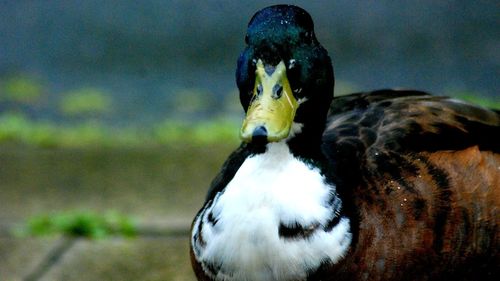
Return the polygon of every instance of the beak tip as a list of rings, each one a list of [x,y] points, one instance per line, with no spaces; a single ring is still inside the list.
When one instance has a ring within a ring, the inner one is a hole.
[[[263,126],[258,126],[258,127],[254,129],[252,136],[252,142],[257,143],[267,143],[268,134],[267,129]]]

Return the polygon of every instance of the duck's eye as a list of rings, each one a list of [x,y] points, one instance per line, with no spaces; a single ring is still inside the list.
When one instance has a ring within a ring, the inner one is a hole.
[[[248,34],[246,35],[245,36],[245,43],[248,44],[249,44],[249,38]]]
[[[293,69],[296,65],[296,60],[294,59],[290,59],[289,62],[288,69]]]

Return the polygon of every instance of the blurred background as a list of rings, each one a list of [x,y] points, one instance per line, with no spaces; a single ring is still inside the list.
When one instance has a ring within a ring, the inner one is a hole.
[[[190,221],[201,204],[209,183],[228,154],[238,143],[237,135],[242,117],[234,77],[236,59],[243,48],[246,25],[256,10],[279,2],[254,0],[250,1],[171,1],[65,0],[56,1],[0,0],[0,280],[192,280],[187,255],[187,234]],[[413,88],[441,95],[451,95],[487,106],[500,108],[499,84],[500,64],[500,7],[497,1],[387,1],[287,1],[309,10],[315,22],[316,34],[333,59],[336,77],[336,94],[383,88]],[[89,237],[135,233],[140,237],[132,242],[118,239],[111,243],[77,239],[61,243],[58,233]],[[20,225],[31,239],[29,243],[12,234]],[[40,240],[36,234],[53,233],[57,236]],[[74,271],[77,264],[85,274]],[[141,261],[140,266],[125,257]],[[18,268],[19,261],[28,266]]]
[[[0,1],[0,110],[2,114],[15,112],[18,118],[61,124],[73,124],[91,121],[100,125],[125,128],[156,128],[167,119],[188,122],[220,118],[241,118],[234,78],[236,60],[244,45],[243,40],[247,23],[255,11],[273,3],[273,1],[94,1]],[[336,94],[355,91],[391,87],[411,88],[429,91],[433,93],[478,98],[498,99],[497,92],[500,70],[500,36],[499,7],[497,1],[339,1],[289,1],[308,10],[314,18],[318,38],[329,52],[334,62],[337,83]]]

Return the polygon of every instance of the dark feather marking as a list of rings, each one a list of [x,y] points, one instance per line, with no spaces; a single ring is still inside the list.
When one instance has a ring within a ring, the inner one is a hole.
[[[448,218],[451,208],[450,198],[453,192],[450,190],[449,181],[447,174],[441,169],[430,163],[426,157],[420,157],[421,161],[426,165],[428,172],[437,186],[439,191],[435,199],[438,201],[435,205],[437,206],[436,210],[434,214],[434,234],[435,239],[433,242],[433,248],[437,254],[441,251],[443,246],[445,225]]]
[[[418,220],[421,216],[423,212],[426,205],[426,201],[422,198],[415,198],[412,204],[413,208],[412,209],[414,218]]]
[[[320,229],[326,232],[330,232],[341,220],[341,216],[336,214],[335,212],[332,212],[332,217],[322,228],[320,223],[313,223],[305,227],[299,223],[295,222],[291,224],[284,224],[282,221],[279,226],[278,233],[281,238],[288,239],[306,239],[310,237],[314,232]]]
[[[417,189],[416,190],[412,182],[407,179],[400,179],[396,181],[398,182],[398,183],[403,189],[404,187],[404,190],[409,192],[413,194],[414,195],[418,195],[419,193]]]
[[[461,207],[460,210],[460,214],[462,217],[462,227],[458,229],[458,238],[454,241],[456,244],[455,248],[459,251],[460,251],[460,256],[464,256],[468,254],[467,251],[467,245],[471,245],[473,242],[472,240],[473,238],[471,234],[471,230],[473,229],[471,219],[468,210],[465,208]],[[487,247],[483,248],[486,249]]]
[[[219,272],[221,270],[221,266],[222,265],[218,264],[217,265],[213,263],[208,261],[204,261],[204,264],[206,268],[209,272],[211,274],[214,276],[216,276]]]
[[[456,120],[464,125],[468,132],[469,139],[471,144],[478,144],[481,150],[487,150],[495,152],[500,153],[500,124],[493,126],[469,120],[466,118],[461,116],[457,116]]]
[[[208,201],[210,202],[207,202],[207,206],[203,209],[202,210],[198,215],[200,217],[200,221],[198,225],[197,230],[194,236],[194,241],[197,242],[198,242],[199,246],[204,247],[206,246],[206,242],[203,237],[202,233],[203,227],[203,218],[205,214],[205,213],[209,207],[210,204],[211,206],[212,201]],[[200,250],[196,248],[195,246],[195,250]]]
[[[365,145],[365,147],[369,147],[370,146],[377,140],[377,136],[376,132],[372,129],[368,128],[361,128],[360,131],[360,136]]]
[[[386,107],[390,107],[388,106],[392,105],[392,101],[388,100],[384,100],[386,101],[383,101],[379,104],[380,106],[385,108]]]
[[[305,227],[300,224],[296,222],[295,222],[290,225],[285,225],[282,221],[279,226],[278,233],[281,238],[288,239],[297,239],[301,238],[303,239],[308,238],[317,230],[320,225],[319,223],[314,223],[306,227]]]
[[[214,226],[216,225],[219,219],[214,217],[213,212],[211,211],[208,216],[208,222],[210,223]]]
[[[390,195],[394,190],[388,185],[387,184],[384,190],[386,195]]]
[[[337,225],[340,221],[341,217],[337,215],[336,215],[323,227],[324,231],[329,232],[333,229],[333,227]]]
[[[326,259],[321,262],[320,266],[316,269],[309,269],[307,273],[307,281],[316,281],[323,280],[327,275],[328,277],[328,273],[331,268],[332,263],[330,259]]]
[[[382,178],[385,173],[389,174],[390,178],[397,179],[401,179],[403,170],[401,166],[394,157],[397,156],[393,153],[379,151],[381,152],[376,152],[375,157],[374,155],[377,172]]]
[[[337,134],[344,137],[351,136],[358,136],[359,134],[359,126],[358,126],[355,124],[344,124],[342,125],[337,127]]]
[[[378,124],[383,116],[385,112],[382,109],[378,108],[374,108],[370,110],[369,109],[358,124],[364,127],[372,127]]]

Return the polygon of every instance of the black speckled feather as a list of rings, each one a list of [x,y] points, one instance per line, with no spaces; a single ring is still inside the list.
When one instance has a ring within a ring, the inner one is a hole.
[[[433,96],[425,92],[406,90],[380,90],[372,92],[353,94],[334,98],[330,108],[329,115],[323,137],[323,151],[331,163],[342,163],[337,174],[348,181],[359,180],[367,164],[373,164],[372,169],[377,170],[381,168],[396,177],[400,174],[394,170],[411,169],[411,165],[406,165],[399,155],[415,153],[425,151],[430,152],[442,150],[460,150],[476,145],[482,150],[500,152],[500,114],[484,108],[446,97]]]

